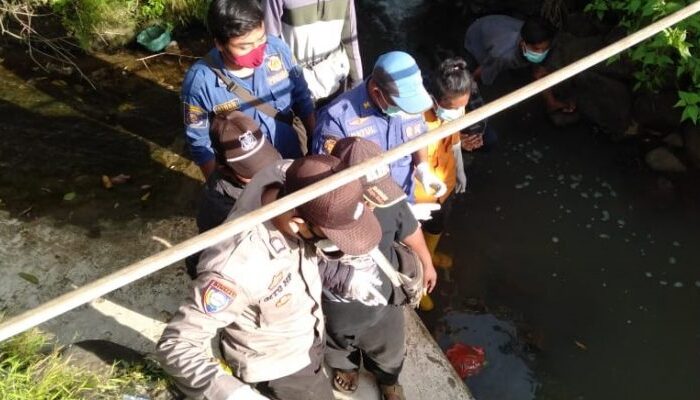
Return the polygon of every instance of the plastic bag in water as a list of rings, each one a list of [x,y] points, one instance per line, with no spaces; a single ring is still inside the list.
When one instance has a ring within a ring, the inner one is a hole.
[[[446,354],[448,359],[457,372],[462,379],[475,375],[480,371],[485,364],[485,354],[483,348],[479,347],[466,345],[462,343],[457,343],[447,349]]]

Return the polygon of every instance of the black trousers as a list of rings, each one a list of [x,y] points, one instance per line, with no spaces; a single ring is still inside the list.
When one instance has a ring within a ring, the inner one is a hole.
[[[324,301],[323,308],[326,319],[326,344],[325,359],[328,366],[334,369],[350,370],[359,368],[363,362],[365,369],[373,374],[380,385],[391,385],[396,384],[403,365],[406,352],[405,343],[405,324],[403,307],[391,306],[366,306],[358,302],[343,303]]]
[[[256,384],[256,389],[269,398],[276,400],[333,400],[334,398],[330,381],[323,373],[323,344],[318,338],[318,342],[310,351],[311,363],[306,367],[295,373],[282,378]]]

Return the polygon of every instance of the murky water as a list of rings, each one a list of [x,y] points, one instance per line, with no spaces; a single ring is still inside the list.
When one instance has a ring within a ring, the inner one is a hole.
[[[635,143],[614,143],[585,124],[561,130],[554,129],[545,119],[535,99],[491,119],[501,138],[498,149],[488,154],[478,154],[468,170],[470,189],[456,206],[448,233],[441,246],[456,259],[454,269],[440,272],[436,310],[422,315],[444,348],[458,342],[485,347],[488,364],[482,372],[466,381],[478,399],[520,400],[533,399],[697,399],[700,395],[700,263],[695,245],[700,242],[698,197],[687,178],[664,178],[639,167],[639,151]],[[372,26],[389,17],[380,15],[366,16],[360,32],[366,64],[370,69],[375,56],[401,42],[426,65],[442,42],[457,44],[467,24],[457,29],[461,16],[449,17],[444,10],[432,10],[415,4],[407,22],[393,21],[404,30],[393,34],[409,40],[378,43]],[[527,82],[523,76],[503,78],[495,88],[484,88],[488,101]],[[375,2],[373,11],[380,12],[388,2]],[[426,23],[442,18],[442,26]]]

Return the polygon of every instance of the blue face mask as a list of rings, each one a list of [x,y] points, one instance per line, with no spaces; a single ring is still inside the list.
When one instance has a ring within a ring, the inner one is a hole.
[[[538,52],[530,50],[525,46],[523,49],[523,55],[529,62],[537,64],[542,62],[546,57],[549,51],[549,49],[548,49],[543,52]]]
[[[439,119],[447,122],[455,120],[465,115],[466,111],[465,108],[452,109],[448,109],[437,106],[435,111],[436,115]]]

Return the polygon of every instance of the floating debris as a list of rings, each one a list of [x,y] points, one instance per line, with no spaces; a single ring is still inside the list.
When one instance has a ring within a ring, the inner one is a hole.
[[[71,201],[75,199],[76,197],[76,193],[74,192],[70,192],[65,194],[64,193],[63,200],[67,201]]]
[[[551,276],[555,278],[559,275],[556,273],[552,273],[552,275]]]
[[[608,211],[604,210],[602,212],[602,216],[601,221],[606,222],[610,220],[610,213]]]
[[[576,189],[580,184],[579,182],[575,182],[575,183],[570,184],[570,188],[572,189]]]
[[[524,179],[528,180],[532,180],[534,179],[533,176],[529,175],[525,175]]]
[[[646,272],[645,275],[648,278],[652,278],[653,276],[654,275],[650,272]]]
[[[582,198],[589,198],[589,197],[588,193],[584,192],[581,192],[580,195]]]
[[[551,240],[553,243],[557,243],[559,242],[559,238],[555,236],[556,237],[552,237]]]
[[[587,350],[588,350],[587,346],[581,342],[577,340],[574,340],[575,345],[582,350],[586,351]]]
[[[597,199],[603,197],[603,194],[597,191],[593,193],[593,197]]]
[[[680,247],[680,243],[677,241],[675,241],[671,244],[675,247]]]
[[[664,286],[668,285],[668,282],[664,280],[660,280],[659,283],[660,285]]]
[[[675,282],[673,286],[676,288],[682,288],[684,286],[682,282],[678,281],[680,282]]]
[[[626,223],[624,220],[620,219],[619,220],[618,218],[617,223],[620,227],[624,227]]]
[[[598,234],[599,238],[604,239],[609,239],[611,238],[610,235],[606,234]]]
[[[699,288],[700,288],[700,281],[695,281],[695,286]]]
[[[516,190],[517,189],[521,189],[529,186],[530,184],[530,182],[529,181],[525,181],[525,182],[518,184],[515,185]]]
[[[676,264],[677,261],[675,257],[669,257],[668,262],[673,265]]]

